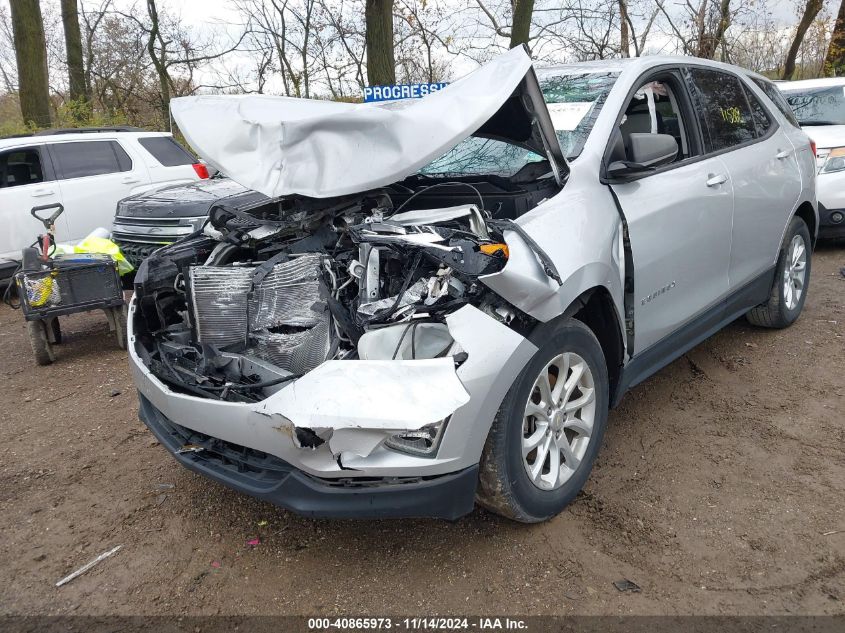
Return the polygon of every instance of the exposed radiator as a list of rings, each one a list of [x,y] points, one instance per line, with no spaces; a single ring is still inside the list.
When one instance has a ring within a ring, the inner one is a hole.
[[[191,303],[198,341],[215,346],[222,346],[243,342],[247,344],[248,352],[265,359],[287,370],[299,373],[312,369],[325,359],[329,346],[329,317],[320,293],[320,276],[321,254],[308,254],[276,265],[254,290],[252,298],[247,300],[256,267],[235,267],[195,266],[190,268]]]

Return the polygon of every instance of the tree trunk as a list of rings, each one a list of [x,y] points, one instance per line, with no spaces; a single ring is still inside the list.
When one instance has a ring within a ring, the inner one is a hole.
[[[845,0],[842,0],[835,25],[825,59],[825,74],[828,76],[839,76],[845,73]]]
[[[823,0],[807,0],[804,12],[797,27],[795,35],[786,57],[782,79],[791,80],[795,70],[795,63],[798,53],[807,31],[815,19],[822,8]]]
[[[620,15],[620,52],[622,57],[625,58],[630,57],[630,42],[628,21],[627,0],[618,0],[619,11]]]
[[[530,36],[530,30],[533,12],[534,0],[513,0],[513,20],[511,32],[510,49],[523,44],[528,44]]]
[[[393,30],[393,0],[366,0],[365,13],[366,31],[367,76],[369,85],[390,85],[395,83],[395,68]]]
[[[46,48],[42,16],[38,0],[10,0],[14,44],[17,64],[21,113],[25,123],[33,123],[40,127],[49,127],[51,123]]]
[[[77,0],[61,0],[61,10],[66,49],[69,83],[70,100],[87,102],[89,98],[86,88],[83,61],[83,55],[79,21]]]

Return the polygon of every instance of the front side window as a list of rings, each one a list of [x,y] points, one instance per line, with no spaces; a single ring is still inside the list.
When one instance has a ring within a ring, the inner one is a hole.
[[[703,129],[708,132],[709,141],[706,148],[710,152],[715,152],[746,143],[756,138],[756,126],[746,98],[742,84],[738,78],[728,73],[709,69],[693,68],[690,72],[699,100],[698,116]]]
[[[132,163],[130,158],[119,144],[113,141],[83,141],[77,142],[56,143],[51,146],[51,152],[55,160],[57,169],[62,179],[68,179],[128,171],[132,170]]]
[[[653,76],[639,86],[627,104],[618,127],[617,143],[622,142],[621,146],[615,148],[614,160],[634,160],[630,154],[631,134],[660,134],[672,136],[678,145],[678,153],[674,162],[678,162],[689,158],[695,154],[693,144],[689,136],[690,127],[681,110],[680,82],[674,74]]]
[[[39,150],[35,148],[19,148],[0,153],[0,188],[8,188],[31,184],[36,184],[44,181],[44,175]]]
[[[845,125],[845,87],[840,85],[828,87],[808,89],[791,89],[787,86],[782,89],[784,95],[800,125],[804,126],[823,125]]]
[[[545,100],[564,156],[570,161],[580,154],[608,96],[620,73],[613,72],[565,74],[555,69],[541,69],[537,71],[540,87]]]

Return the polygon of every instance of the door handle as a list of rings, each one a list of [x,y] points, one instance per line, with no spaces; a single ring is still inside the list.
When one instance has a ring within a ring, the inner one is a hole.
[[[784,151],[779,151],[776,155],[776,159],[782,160],[787,158],[791,155],[792,151],[790,150],[782,150]]]
[[[140,182],[140,178],[130,177],[129,176],[122,178],[121,181],[124,184],[132,184]]]
[[[53,189],[44,188],[40,188],[34,190],[31,195],[33,197],[43,197],[51,195],[55,192]]]
[[[705,184],[709,187],[714,187],[724,183],[727,181],[727,176],[723,174],[708,174],[708,179]]]

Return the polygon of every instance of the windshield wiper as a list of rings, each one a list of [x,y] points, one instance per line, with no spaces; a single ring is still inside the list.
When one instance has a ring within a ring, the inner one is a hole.
[[[804,126],[812,126],[835,125],[845,125],[845,122],[841,122],[825,120],[813,120],[805,121],[799,120],[799,125]]]

